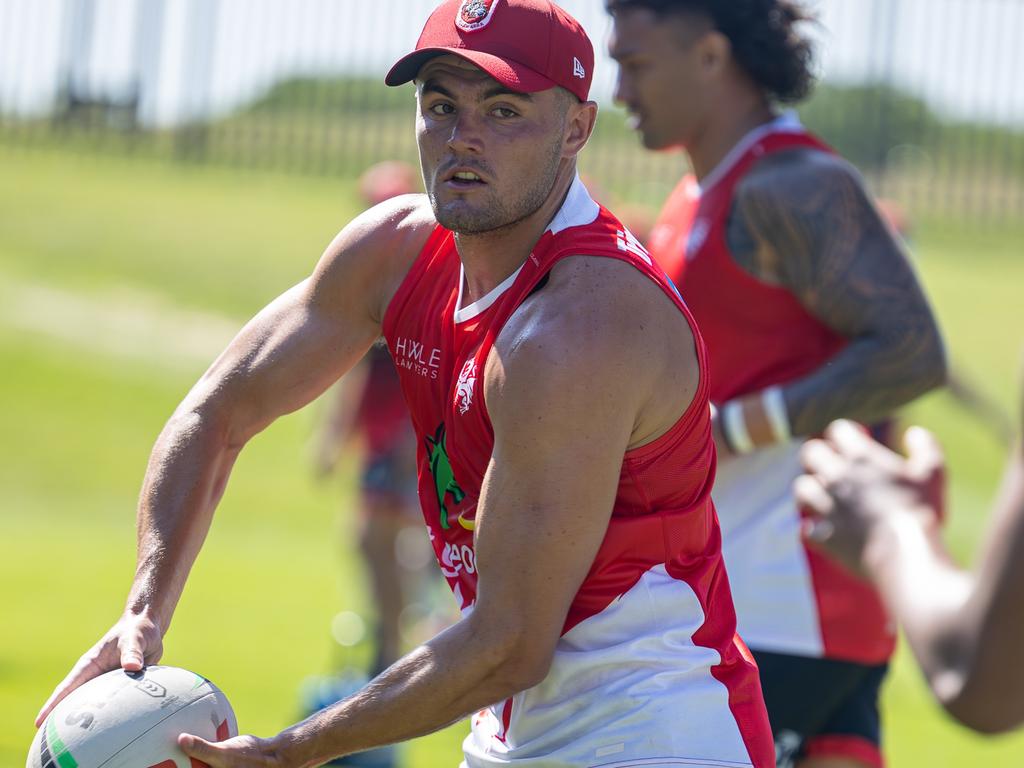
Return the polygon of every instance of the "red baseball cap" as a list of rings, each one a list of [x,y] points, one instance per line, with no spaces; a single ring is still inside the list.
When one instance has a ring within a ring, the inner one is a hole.
[[[471,62],[499,82],[514,91],[527,93],[545,90],[560,85],[583,101],[587,100],[593,74],[594,56],[593,46],[582,26],[559,6],[547,0],[447,0],[434,10],[425,25],[414,51],[403,57],[391,69],[384,80],[388,86],[396,86],[411,81],[427,61],[440,55],[453,54]]]

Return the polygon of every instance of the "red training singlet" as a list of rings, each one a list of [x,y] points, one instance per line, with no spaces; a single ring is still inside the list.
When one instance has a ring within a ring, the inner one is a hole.
[[[800,148],[832,153],[828,146],[805,131],[795,119],[785,116],[750,133],[700,186],[691,176],[684,179],[668,199],[651,236],[651,253],[675,282],[696,319],[710,351],[710,392],[715,404],[802,377],[824,365],[848,343],[808,312],[788,289],[757,280],[733,261],[727,242],[727,228],[736,188],[751,168],[766,155]],[[752,649],[876,664],[888,659],[894,647],[895,631],[876,592],[826,557],[802,545],[799,516],[790,486],[799,471],[798,440],[721,462],[714,493],[723,531],[723,545],[742,636]]]
[[[752,765],[763,768],[774,765],[774,750],[754,663],[735,632],[735,617],[720,552],[720,535],[710,494],[715,462],[710,432],[707,374],[703,345],[694,329],[702,381],[691,405],[666,435],[625,455],[609,528],[592,567],[571,605],[549,674],[542,683],[478,714],[464,746],[467,767],[516,764],[559,766],[686,764],[691,766]],[[419,442],[420,501],[438,561],[463,611],[471,610],[476,597],[476,568],[472,527],[482,482],[493,448],[493,435],[483,396],[483,372],[489,351],[505,323],[561,258],[582,255],[625,260],[660,286],[687,318],[691,317],[672,285],[631,234],[607,211],[597,206],[577,178],[563,206],[522,267],[480,301],[460,308],[463,275],[451,231],[436,228],[389,306],[384,321],[385,336],[396,363]]]

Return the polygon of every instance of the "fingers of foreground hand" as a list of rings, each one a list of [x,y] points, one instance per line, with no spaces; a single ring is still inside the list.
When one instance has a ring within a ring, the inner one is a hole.
[[[268,768],[275,764],[265,756],[260,748],[260,740],[250,736],[240,736],[220,742],[209,742],[191,734],[183,734],[178,737],[178,745],[189,757],[206,764],[211,768]]]
[[[848,458],[854,458],[867,456],[879,450],[887,450],[876,442],[862,426],[846,419],[840,419],[831,423],[825,430],[825,438],[840,454]]]
[[[157,663],[161,654],[162,647],[159,641],[152,643],[147,643],[142,626],[138,624],[124,632],[118,640],[119,658],[120,666],[127,671],[131,672],[140,671],[147,663]],[[149,649],[148,659],[146,654],[147,646],[156,646]]]
[[[804,474],[797,477],[794,483],[794,493],[799,507],[810,511],[820,517],[829,516],[834,510],[834,500],[816,476]]]
[[[794,481],[794,492],[799,508],[812,512],[813,516],[803,520],[801,530],[803,538],[814,545],[822,545],[831,539],[835,531],[835,526],[831,516],[835,508],[834,500],[822,484],[815,476],[807,475],[801,475]]]
[[[71,692],[86,682],[108,670],[102,661],[102,654],[91,651],[80,659],[64,679],[60,682],[39,712],[35,721],[35,726],[39,727],[53,708]]]
[[[808,474],[815,477],[824,485],[837,480],[843,476],[847,463],[845,459],[841,457],[831,445],[823,440],[809,440],[802,446],[800,454],[801,461]]]
[[[213,768],[219,768],[230,764],[221,762],[222,755],[215,750],[213,744],[193,735],[183,734],[178,737],[178,746],[191,758],[203,761]]]
[[[945,463],[944,453],[940,444],[935,436],[929,431],[921,427],[915,427],[908,428],[904,437],[904,443],[907,453],[907,461],[913,477],[923,479],[929,479],[944,471]]]

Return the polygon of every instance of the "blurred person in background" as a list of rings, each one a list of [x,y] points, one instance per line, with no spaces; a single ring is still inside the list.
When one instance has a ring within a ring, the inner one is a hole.
[[[184,734],[178,742],[190,757],[216,768],[313,766],[335,757],[419,736],[471,715],[471,732],[462,744],[467,768],[521,765],[557,768],[674,764],[770,768],[775,759],[756,667],[738,636],[711,495],[715,467],[705,347],[672,282],[614,216],[595,202],[577,176],[577,159],[596,126],[597,105],[588,99],[595,59],[592,44],[580,24],[548,0],[448,0],[432,12],[416,46],[388,72],[388,85],[416,82],[416,132],[427,195],[404,195],[364,213],[338,233],[309,278],[277,298],[243,329],[176,410],[154,447],[139,504],[138,564],[125,609],[112,628],[83,656],[44,706],[37,723],[69,692],[107,669],[136,670],[161,658],[163,638],[238,454],[248,440],[280,416],[306,405],[351,368],[383,333],[396,365],[417,436],[420,503],[438,561],[463,613],[459,621],[397,661],[359,692],[268,739],[241,736],[216,744]]]
[[[894,628],[875,590],[802,543],[800,514],[792,493],[801,442],[841,416],[872,424],[945,381],[945,355],[936,322],[904,252],[874,206],[855,170],[776,105],[801,101],[812,89],[812,46],[799,27],[809,16],[790,0],[606,0],[614,25],[608,48],[620,67],[616,93],[648,150],[684,149],[693,170],[669,197],[650,237],[651,252],[678,286],[708,343],[719,462],[714,496],[723,531],[723,545],[740,631],[758,662],[780,767],[877,768],[883,764],[878,696],[895,640]]]
[[[808,540],[850,569],[871,580],[902,627],[934,695],[944,708],[961,723],[983,733],[1000,733],[1024,725],[1024,666],[1019,661],[1024,642],[1024,449],[1018,433],[973,573],[959,569],[946,549],[940,531],[945,509],[945,462],[936,437],[919,427],[906,432],[906,459],[877,443],[854,424],[843,420],[828,427],[823,440],[812,440],[803,447],[803,459],[807,472],[796,480],[796,498],[816,515],[804,529]]]

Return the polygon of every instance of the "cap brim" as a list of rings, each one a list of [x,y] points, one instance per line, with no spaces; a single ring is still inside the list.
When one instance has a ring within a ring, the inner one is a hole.
[[[403,57],[391,68],[384,81],[389,86],[398,86],[415,79],[423,65],[433,58],[444,55],[454,55],[468,61],[481,69],[501,84],[516,92],[529,93],[547,90],[556,86],[555,82],[532,69],[513,60],[505,59],[488,53],[460,48],[433,47],[417,50]]]

